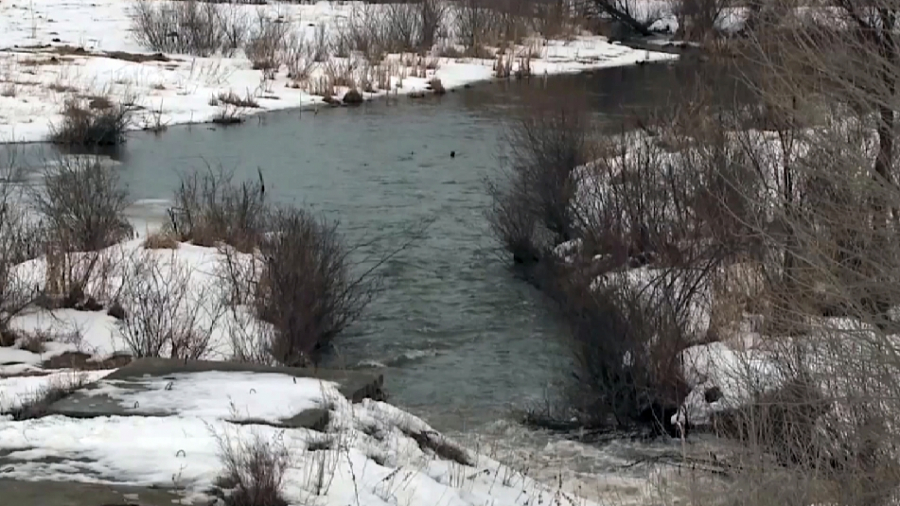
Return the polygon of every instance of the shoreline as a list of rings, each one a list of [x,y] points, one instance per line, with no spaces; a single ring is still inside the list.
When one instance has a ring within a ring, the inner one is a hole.
[[[442,91],[438,92],[432,89],[430,83],[435,77],[426,80],[424,87],[415,86],[408,89],[391,91],[361,92],[362,102],[356,103],[344,103],[342,94],[340,99],[330,102],[317,95],[308,95],[301,97],[300,103],[282,107],[277,106],[249,108],[242,112],[240,121],[228,122],[217,122],[214,117],[196,121],[190,118],[186,121],[176,120],[165,124],[160,128],[132,125],[125,131],[126,135],[137,132],[148,132],[163,135],[168,127],[204,125],[213,125],[219,127],[239,127],[252,118],[276,112],[313,112],[317,114],[320,109],[352,108],[367,105],[376,101],[404,99],[414,101],[427,100],[448,93],[453,93],[476,86],[500,83],[504,81],[527,81],[535,79],[547,79],[561,76],[585,74],[603,69],[650,64],[659,64],[679,60],[684,53],[670,48],[656,50],[646,49],[653,46],[635,45],[630,41],[623,43],[608,43],[608,45],[628,48],[632,51],[644,53],[644,58],[612,64],[584,64],[578,68],[562,68],[552,72],[546,71],[540,75],[534,74],[524,77],[498,77],[494,74],[470,79],[461,79],[448,85],[444,84],[440,77],[435,78],[441,81]],[[0,123],[0,146],[54,144],[47,139],[34,139],[28,138],[11,140],[2,135],[4,124]],[[476,65],[490,68],[486,63],[491,60],[484,60]],[[139,106],[134,109],[135,112],[147,111],[146,107]],[[86,55],[86,58],[105,58],[99,55]]]
[[[362,4],[327,2],[311,4],[274,4],[266,7],[227,3],[228,12],[253,18],[259,16],[290,24],[289,33],[297,37],[300,50],[325,50],[323,59],[305,56],[301,63],[285,58],[276,67],[264,72],[241,50],[230,56],[196,57],[183,54],[152,52],[136,42],[130,5],[119,0],[47,0],[24,10],[0,3],[0,59],[0,144],[46,143],[54,127],[64,120],[63,110],[73,103],[84,111],[100,110],[99,102],[132,108],[131,124],[125,131],[162,130],[170,126],[196,124],[231,123],[270,111],[292,109],[303,111],[328,106],[325,96],[341,101],[349,90],[359,89],[364,103],[384,97],[420,96],[432,93],[432,80],[440,80],[440,87],[448,91],[479,83],[511,78],[540,78],[622,66],[673,60],[680,56],[663,50],[641,49],[576,30],[558,38],[529,37],[501,52],[498,47],[479,46],[483,52],[478,58],[467,57],[459,41],[440,39],[428,52],[386,53],[372,59],[355,50],[344,52],[334,45]],[[302,77],[294,78],[288,74],[292,67]],[[369,6],[375,12],[383,7]]]

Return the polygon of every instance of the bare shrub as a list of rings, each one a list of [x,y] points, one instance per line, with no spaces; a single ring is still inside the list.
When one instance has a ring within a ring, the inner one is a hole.
[[[282,58],[287,68],[288,78],[298,82],[302,82],[307,81],[310,77],[312,72],[320,62],[325,61],[324,55],[320,61],[318,53],[320,50],[316,45],[309,43],[301,36],[296,34],[291,34],[287,37],[284,49],[284,54]]]
[[[227,4],[229,5],[220,7],[218,11],[221,30],[222,46],[218,49],[224,57],[232,57],[236,51],[244,46],[250,31],[250,22],[245,12],[238,5],[232,4]]]
[[[169,211],[169,226],[181,242],[190,241],[203,246],[215,246],[219,241],[243,251],[252,251],[260,242],[265,231],[267,212],[264,182],[260,171],[258,181],[248,181],[238,184],[234,183],[232,173],[220,169],[217,171],[209,168],[205,171],[199,171],[184,175],[175,194],[173,207]]]
[[[538,1],[532,2],[533,21],[532,26],[533,30],[541,34],[544,38],[551,39],[563,37],[570,35],[575,26],[574,21],[579,15],[576,11],[576,7],[569,2],[561,1]]]
[[[226,434],[216,436],[219,446],[220,459],[223,461],[224,471],[217,481],[219,487],[227,490],[223,503],[229,506],[288,506],[282,495],[284,475],[290,464],[290,457],[280,438],[268,440],[256,433],[251,441],[236,441]]]
[[[625,272],[608,274],[599,284],[589,278],[573,278],[572,284],[562,288],[561,307],[573,331],[572,351],[576,362],[573,381],[567,393],[568,407],[583,427],[602,428],[612,425],[621,428],[629,428],[641,424],[651,425],[661,433],[666,432],[673,436],[679,435],[670,421],[687,394],[687,386],[681,375],[678,354],[695,340],[691,330],[695,299],[702,296],[701,273],[687,273],[674,269],[660,269],[634,275]]]
[[[297,209],[288,208],[275,211],[270,223],[271,233],[259,244],[263,267],[256,288],[255,301],[258,317],[274,326],[275,334],[272,351],[278,362],[291,366],[305,365],[316,353],[326,348],[337,335],[358,318],[374,295],[377,281],[368,271],[356,277],[351,271],[350,250],[343,244],[336,225]]]
[[[505,143],[508,149],[508,167],[501,178],[488,182],[488,189],[494,202],[489,216],[494,234],[513,256],[517,263],[531,263],[542,257],[555,245],[575,238],[576,219],[571,206],[576,190],[574,171],[589,160],[590,144],[588,138],[589,124],[585,116],[578,111],[576,103],[558,106],[536,105],[534,113],[521,118],[509,129]]]
[[[265,11],[261,10],[257,12],[257,21],[255,27],[249,36],[244,50],[254,69],[261,70],[272,74],[276,73],[282,63],[281,59],[285,49],[291,25],[281,19],[270,19]]]
[[[11,183],[17,179],[17,171],[4,168],[5,180],[0,186],[0,346],[13,346],[19,334],[9,329],[9,322],[36,301],[41,293],[32,280],[20,275],[15,266],[24,261],[38,257],[43,252],[44,236],[38,224],[26,217],[19,201],[20,196]]]
[[[133,5],[130,13],[132,32],[137,42],[148,49],[159,52],[188,54],[205,57],[220,53],[226,56],[232,55],[245,37],[244,32],[248,26],[246,19],[235,13],[234,9],[226,10],[224,16],[216,3],[189,0],[167,3],[156,2],[149,0],[137,0]]]
[[[83,107],[78,99],[68,99],[65,104],[62,112],[63,118],[60,124],[51,126],[50,142],[59,144],[91,147],[102,146],[113,146],[121,144],[125,139],[124,134],[132,123],[133,108],[123,104],[101,109],[92,109]]]
[[[429,50],[433,47],[436,41],[445,31],[444,25],[446,8],[445,4],[436,0],[417,0],[410,2],[387,4],[385,16],[386,34],[386,49],[390,52],[399,52]]]
[[[720,172],[716,184],[731,191],[712,207],[720,216],[739,216],[734,227],[710,228],[706,233],[727,239],[760,265],[768,284],[757,314],[737,317],[753,328],[729,342],[708,347],[713,365],[692,375],[698,388],[723,387],[724,397],[703,408],[719,412],[712,418],[718,432],[741,443],[721,465],[732,479],[715,484],[714,495],[729,498],[728,504],[894,504],[900,479],[897,461],[898,363],[896,358],[898,250],[896,235],[898,202],[895,153],[898,69],[895,38],[882,27],[894,24],[896,4],[877,2],[837,2],[832,8],[813,11],[825,19],[820,25],[787,1],[771,3],[783,8],[784,18],[757,17],[751,38],[737,43],[753,63],[761,65],[760,75],[746,74],[760,98],[753,124],[765,131],[722,127],[738,156],[727,158],[739,168]],[[722,165],[721,150],[697,150],[708,166]],[[699,147],[716,144],[708,131],[692,132]],[[871,55],[864,66],[859,64],[862,53]],[[755,241],[746,242],[748,231]]]
[[[713,35],[717,24],[728,8],[733,6],[734,0],[681,0],[676,8],[675,13],[679,21],[679,35],[689,40],[702,40]]]
[[[485,46],[494,46],[500,39],[500,17],[496,11],[490,8],[490,3],[486,0],[461,0],[456,4],[454,33],[459,43],[464,46],[468,54],[474,54]]]
[[[194,278],[192,269],[177,258],[176,252],[167,253],[162,250],[137,251],[126,263],[121,298],[126,314],[118,323],[123,339],[134,357],[163,357],[190,360],[202,359],[211,350],[212,338],[224,311],[216,292],[214,283],[203,284]]]
[[[389,25],[383,11],[378,6],[367,4],[360,6],[355,6],[352,10],[349,17],[338,27],[337,38],[336,56],[349,57],[351,51],[359,51],[368,62],[379,63],[389,51]]]
[[[81,156],[77,157],[61,157],[44,170],[44,185],[32,192],[37,212],[41,214],[55,240],[67,251],[98,251],[133,235],[133,230],[123,213],[131,202],[128,190],[123,186],[116,167],[105,163],[98,157]]]
[[[327,35],[325,24],[320,24],[316,26],[315,35],[312,44],[313,61],[317,63],[322,63],[328,58],[332,48],[332,40]]]

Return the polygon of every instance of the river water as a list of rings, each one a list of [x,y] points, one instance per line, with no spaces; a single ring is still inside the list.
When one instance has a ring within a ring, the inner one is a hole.
[[[635,109],[677,104],[696,81],[696,67],[671,64],[614,68],[583,75],[532,80],[528,83],[486,83],[438,98],[374,102],[355,108],[276,112],[252,119],[242,126],[226,128],[204,125],[173,127],[161,135],[137,132],[112,156],[121,163],[122,175],[138,203],[132,211],[136,219],[152,222],[163,219],[166,202],[176,185],[180,172],[220,165],[242,178],[255,178],[258,167],[263,172],[268,194],[282,202],[301,204],[339,221],[350,244],[371,243],[366,252],[378,255],[406,242],[426,222],[430,223],[421,236],[385,265],[385,287],[358,324],[338,339],[335,361],[345,366],[380,368],[384,373],[392,402],[422,416],[439,429],[457,433],[502,434],[495,452],[529,452],[528,456],[514,455],[519,461],[544,458],[543,466],[566,461],[570,490],[588,485],[585,476],[602,469],[613,469],[634,447],[602,451],[530,434],[500,422],[510,407],[542,400],[566,371],[565,330],[541,294],[515,277],[489,234],[485,213],[489,205],[484,183],[499,167],[505,121],[526,108],[535,91],[565,101],[577,90],[586,97],[585,106],[614,129]],[[628,495],[633,483],[617,483],[617,492]],[[530,437],[529,446],[513,441]]]

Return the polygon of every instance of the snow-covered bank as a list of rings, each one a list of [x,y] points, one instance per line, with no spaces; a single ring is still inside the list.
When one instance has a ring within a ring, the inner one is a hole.
[[[212,372],[189,374],[148,386],[149,392],[139,393],[118,389],[112,381],[105,382],[93,393],[110,395],[128,405],[138,402],[156,407],[161,401],[179,414],[172,416],[138,416],[77,419],[55,416],[20,422],[0,419],[0,451],[4,451],[4,476],[11,479],[80,481],[148,486],[176,487],[192,498],[209,491],[225,470],[221,456],[224,450],[238,451],[258,441],[286,455],[283,494],[289,504],[362,504],[457,505],[561,503],[583,506],[594,504],[532,480],[521,473],[477,452],[458,450],[464,457],[452,459],[422,441],[433,441],[445,448],[456,448],[455,443],[442,437],[420,419],[384,403],[368,401],[353,405],[329,383],[277,374],[228,373]],[[323,433],[306,429],[280,429],[265,425],[236,425],[226,422],[237,414],[260,421],[289,415],[306,406],[324,406],[332,415]]]
[[[320,81],[337,68],[355,67],[357,73],[366,73],[390,85],[364,92],[364,98],[425,92],[436,77],[446,90],[494,78],[496,59],[429,57],[427,64],[410,55],[390,55],[378,65],[351,58],[335,58],[314,66],[304,84],[289,79],[285,70],[268,79],[239,50],[233,58],[202,58],[183,55],[145,56],[151,53],[135,42],[129,14],[133,2],[114,0],[40,0],[26,4],[0,3],[0,110],[0,142],[45,141],[52,125],[60,123],[64,101],[78,97],[86,103],[96,97],[107,96],[120,103],[132,103],[138,108],[131,128],[159,128],[167,125],[209,122],[223,113],[224,104],[216,104],[215,97],[231,92],[240,97],[251,96],[259,106],[242,109],[241,114],[322,104]],[[534,40],[539,49],[530,63],[530,74],[537,76],[579,72],[590,69],[672,59],[675,55],[647,52],[609,43],[600,36],[579,36],[571,40]],[[251,18],[261,9],[272,17],[294,24],[301,40],[313,41],[321,27],[328,37],[351,15],[355,2],[319,2],[313,5],[279,4],[266,6],[228,5]],[[340,97],[348,89],[337,85],[334,96]],[[354,80],[359,83],[365,78],[359,74]]]

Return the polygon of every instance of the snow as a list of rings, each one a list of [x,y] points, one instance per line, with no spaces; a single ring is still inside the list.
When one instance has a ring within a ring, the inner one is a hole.
[[[217,249],[182,243],[175,249],[144,249],[143,240],[139,238],[112,246],[96,254],[74,253],[69,255],[70,265],[76,267],[90,264],[95,257],[100,258],[85,290],[105,305],[117,297],[126,311],[139,316],[160,308],[138,304],[134,297],[139,291],[142,296],[163,299],[170,317],[196,318],[195,326],[211,334],[210,346],[203,358],[214,360],[233,357],[230,332],[238,324],[245,326],[256,323],[242,321],[242,311],[225,311],[222,302],[221,270],[225,254]],[[66,335],[69,347],[53,348],[58,355],[64,351],[78,350],[101,358],[130,350],[126,334],[120,321],[103,311],[83,311],[72,309],[45,310],[34,308],[11,319],[10,326],[23,333],[53,336],[57,339]],[[32,286],[45,287],[48,260],[43,256],[16,266],[13,273],[19,280]],[[0,348],[0,362],[21,362],[36,363],[53,355],[30,354],[22,350]],[[237,260],[250,257],[237,254]]]
[[[129,13],[133,3],[119,0],[37,0],[26,3],[0,3],[0,127],[0,142],[46,140],[52,126],[62,121],[61,108],[67,99],[78,98],[85,102],[91,97],[108,95],[121,104],[131,102],[140,107],[131,127],[136,129],[179,124],[208,122],[223,112],[223,105],[211,105],[211,98],[230,91],[240,96],[253,96],[261,107],[242,110],[240,114],[321,104],[323,99],[313,84],[327,72],[321,64],[314,69],[307,83],[295,88],[283,70],[270,81],[239,52],[233,57],[202,58],[185,55],[168,55],[169,61],[125,61],[113,53],[149,54],[134,40]],[[531,62],[532,75],[571,73],[591,69],[670,59],[676,56],[633,49],[610,43],[598,36],[578,36],[568,41],[539,41],[541,57]],[[364,94],[366,99],[391,93],[403,95],[426,90],[431,79],[438,77],[446,90],[493,78],[494,60],[433,57],[439,66],[422,74],[407,66],[409,55],[390,55],[380,66],[392,73],[390,91],[380,90]],[[220,7],[235,10],[253,19],[261,8],[271,19],[280,16],[293,23],[303,40],[313,41],[318,25],[332,38],[338,25],[347,21],[359,4],[352,2],[318,2],[314,4],[230,5]],[[346,59],[332,58],[335,63],[346,64]],[[71,48],[84,48],[76,54]]]
[[[308,409],[323,407],[330,400],[340,397],[337,384],[310,378],[294,378],[281,374],[209,371],[189,374],[175,374],[161,378],[152,377],[139,381],[105,381],[101,387],[85,392],[91,395],[104,395],[120,402],[121,407],[150,406],[164,412],[176,411],[182,416],[228,420],[240,419],[245,415],[252,419],[275,423]]]
[[[239,449],[258,441],[289,456],[284,482],[284,496],[290,504],[344,505],[348,504],[383,505],[391,504],[464,506],[489,504],[522,505],[557,501],[582,506],[594,504],[535,481],[489,457],[465,450],[472,465],[438,457],[411,437],[416,434],[458,449],[457,443],[444,438],[423,421],[390,405],[367,400],[355,406],[339,395],[329,395],[330,386],[277,374],[222,373],[190,374],[175,381],[178,387],[166,392],[183,400],[181,405],[153,392],[142,399],[151,403],[165,403],[182,410],[174,416],[137,416],[76,419],[54,416],[19,422],[0,420],[0,452],[7,453],[4,478],[30,480],[68,480],[141,486],[179,487],[189,498],[199,498],[223,471],[222,449]],[[255,419],[283,416],[285,403],[298,407],[327,401],[332,416],[324,434],[304,429],[280,429],[265,425],[233,425],[223,420],[229,405]],[[239,393],[252,384],[254,398]]]
[[[38,375],[15,376],[0,378],[0,414],[29,403],[51,388],[60,388],[65,389],[77,386],[81,384],[93,382],[110,374],[114,370],[81,371],[60,370]]]

